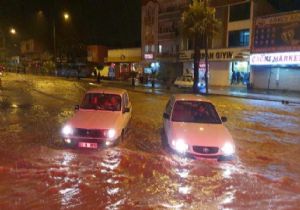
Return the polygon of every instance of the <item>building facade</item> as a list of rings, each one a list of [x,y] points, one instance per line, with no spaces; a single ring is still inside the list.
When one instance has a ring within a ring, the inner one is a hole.
[[[91,63],[104,64],[104,60],[107,56],[108,52],[108,47],[101,45],[91,45],[87,46],[87,61]]]
[[[259,15],[274,12],[271,6],[265,2],[261,1],[243,0],[227,0],[225,1],[211,1],[211,6],[216,9],[216,18],[221,21],[221,26],[217,35],[210,40],[208,54],[209,52],[209,63],[208,70],[209,84],[216,86],[233,86],[246,87],[252,83],[252,78],[250,65],[249,61],[250,55],[251,37],[253,21],[252,20]],[[193,73],[194,69],[193,60],[193,47],[189,40],[183,39],[180,48],[179,60],[183,63],[183,73]],[[201,60],[199,68],[199,76],[200,82],[204,83],[205,64],[204,61],[204,49],[201,53]]]
[[[250,63],[249,65],[252,27],[254,18],[263,14],[273,13],[273,9],[269,4],[263,1],[245,0],[223,0],[225,1],[212,0],[210,3],[212,7],[216,8],[216,18],[222,22],[218,35],[212,38],[209,43],[209,84],[217,86],[246,86],[252,82]],[[193,43],[189,40],[181,36],[179,29],[179,24],[182,12],[189,5],[191,1],[185,0],[161,0],[150,1],[143,1],[142,12],[142,52],[144,61],[150,63],[154,61],[172,63],[176,63],[177,68],[180,68],[180,74],[193,74],[194,69],[193,62]],[[199,68],[200,81],[204,79],[205,64],[204,63],[204,51],[201,51],[202,58]],[[151,33],[151,39],[148,38]]]
[[[181,63],[179,63],[179,53],[180,43],[181,39],[179,29],[179,22],[183,11],[189,4],[191,0],[143,0],[142,3],[142,23],[141,42],[142,56],[145,66],[149,68],[145,68],[146,70],[152,67],[159,65],[162,71],[167,68],[171,68],[175,71],[182,71]]]
[[[260,17],[255,19],[252,40],[250,61],[253,78],[253,85],[255,88],[268,89],[285,90],[300,91],[300,11],[293,11],[295,12],[281,13],[269,16]]]

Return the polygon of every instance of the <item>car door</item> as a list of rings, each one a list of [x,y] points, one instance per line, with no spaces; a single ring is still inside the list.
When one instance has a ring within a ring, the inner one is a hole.
[[[123,126],[123,128],[126,128],[128,124],[131,117],[132,108],[131,104],[129,100],[128,94],[127,92],[123,94],[122,99],[122,113],[123,123],[124,121]],[[126,109],[129,109],[129,111],[126,111]]]
[[[163,124],[165,133],[168,139],[170,139],[170,135],[171,119],[171,115],[174,103],[174,99],[175,98],[171,97],[166,106],[163,116]]]

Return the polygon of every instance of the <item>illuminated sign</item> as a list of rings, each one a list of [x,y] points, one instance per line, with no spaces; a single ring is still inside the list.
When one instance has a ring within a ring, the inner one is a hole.
[[[144,58],[147,60],[152,60],[153,58],[153,54],[144,54]]]
[[[250,57],[250,65],[300,65],[300,52],[288,52],[284,53],[276,53],[256,54],[251,54]]]
[[[275,52],[279,52],[300,51],[300,29],[299,25],[300,19],[300,11],[294,11],[296,12],[283,13],[270,16],[259,17],[254,20],[254,25],[253,29],[251,51],[252,53]]]
[[[222,61],[241,60],[248,60],[249,50],[250,49],[242,48],[238,48],[236,49],[209,49],[208,52],[208,57],[209,61]],[[192,61],[194,57],[194,51],[189,50],[187,51],[183,51],[179,52],[179,60],[184,62],[185,61]],[[200,51],[200,59],[203,60],[205,59],[205,53],[204,51]]]

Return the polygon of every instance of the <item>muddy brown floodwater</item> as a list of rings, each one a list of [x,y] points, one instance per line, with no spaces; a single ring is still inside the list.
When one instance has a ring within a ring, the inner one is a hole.
[[[133,106],[133,115],[129,131],[121,144],[115,147],[95,150],[80,150],[68,149],[52,144],[59,140],[61,126],[73,113],[74,105],[79,103],[85,90],[91,87],[87,83],[48,77],[10,74],[1,79],[3,88],[0,93],[0,209],[300,209],[300,106],[291,104],[285,105],[274,102],[210,96],[209,98],[215,105],[220,114],[228,117],[229,121],[225,124],[235,139],[237,150],[237,159],[232,162],[219,162],[208,160],[194,160],[181,157],[164,150],[161,145],[162,113],[169,95],[152,95],[129,91]]]

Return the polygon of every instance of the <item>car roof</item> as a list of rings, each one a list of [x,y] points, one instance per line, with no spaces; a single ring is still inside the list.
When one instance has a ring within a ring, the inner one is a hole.
[[[87,91],[86,93],[97,93],[108,94],[112,94],[123,95],[121,94],[128,92],[124,89],[116,88],[101,88],[103,87],[99,88],[93,89]]]
[[[173,96],[176,102],[177,101],[181,101],[179,100],[185,101],[183,100],[190,101],[200,101],[207,102],[211,103],[211,101],[210,101],[203,96],[195,94],[174,94]]]

